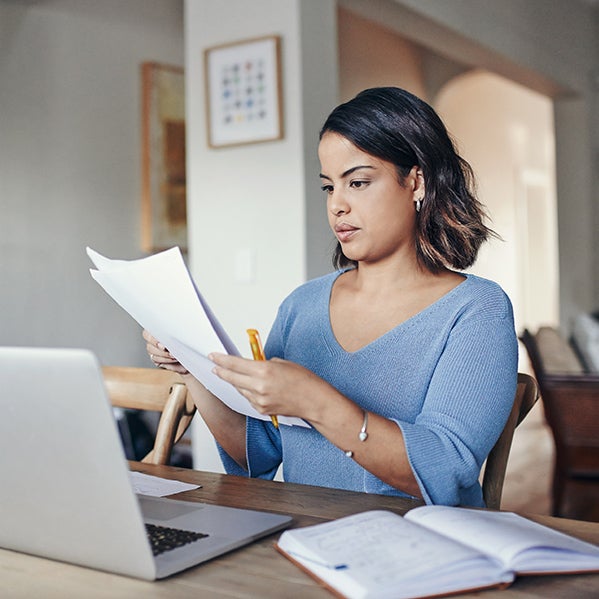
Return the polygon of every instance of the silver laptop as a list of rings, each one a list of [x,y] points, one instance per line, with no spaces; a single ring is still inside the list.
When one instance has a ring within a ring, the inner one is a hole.
[[[264,512],[136,495],[132,489],[129,471],[97,359],[88,350],[0,347],[0,547],[116,573],[151,580],[168,576],[222,554],[289,525],[291,517]],[[186,531],[184,545],[155,554],[146,525]]]

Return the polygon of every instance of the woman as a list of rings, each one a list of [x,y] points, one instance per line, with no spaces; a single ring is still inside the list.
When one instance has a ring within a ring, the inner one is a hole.
[[[312,427],[282,426],[236,414],[205,390],[149,333],[144,332],[154,364],[183,373],[200,412],[216,439],[228,473],[272,478],[282,461],[285,481],[413,497],[435,504],[484,506],[479,480],[480,468],[504,426],[513,401],[517,376],[517,343],[510,300],[494,282],[458,272],[474,263],[480,245],[493,233],[485,226],[483,210],[471,191],[471,168],[458,156],[444,126],[432,107],[398,87],[366,90],[331,112],[320,133],[319,155],[329,223],[338,240],[334,260],[337,271],[301,285],[282,303],[265,347],[268,360],[262,362],[220,354],[211,355],[217,375],[236,386],[260,413],[303,417]]]

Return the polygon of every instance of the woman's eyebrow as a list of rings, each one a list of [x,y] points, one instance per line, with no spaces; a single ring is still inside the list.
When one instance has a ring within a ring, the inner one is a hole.
[[[375,169],[375,167],[368,165],[358,165],[349,169],[348,169],[341,174],[341,178],[345,178],[358,170],[363,169]],[[328,176],[320,172],[319,177],[323,179],[331,180],[332,179]]]

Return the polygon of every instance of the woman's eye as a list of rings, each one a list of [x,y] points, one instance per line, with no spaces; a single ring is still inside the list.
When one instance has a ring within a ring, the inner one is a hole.
[[[355,180],[350,182],[350,187],[357,189],[363,188],[367,186],[369,182],[370,181],[362,180]]]
[[[333,186],[331,185],[322,185],[321,187],[322,191],[328,194],[331,194],[333,191]]]

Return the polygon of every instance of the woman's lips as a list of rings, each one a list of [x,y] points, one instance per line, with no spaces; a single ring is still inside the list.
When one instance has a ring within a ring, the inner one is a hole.
[[[335,232],[337,237],[340,242],[345,242],[349,240],[359,229],[351,225],[347,224],[342,224],[335,226]]]

